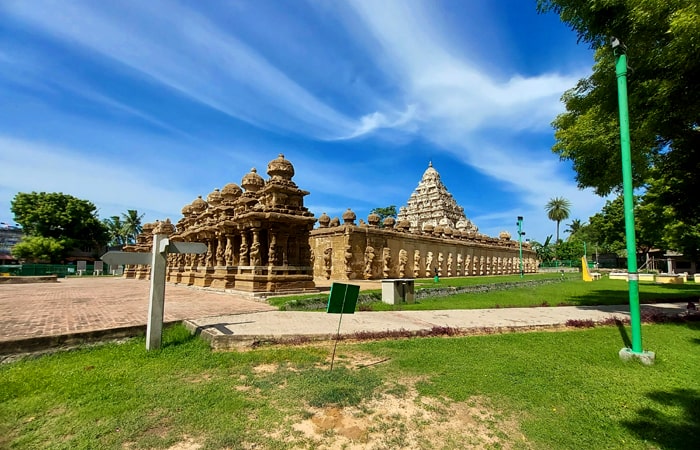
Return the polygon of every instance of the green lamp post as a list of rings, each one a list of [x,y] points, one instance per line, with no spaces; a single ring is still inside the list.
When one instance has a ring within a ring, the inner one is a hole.
[[[625,227],[628,270],[628,284],[630,311],[632,349],[624,348],[619,352],[622,359],[638,358],[646,364],[652,364],[654,360],[654,352],[643,352],[642,345],[640,308],[639,297],[639,278],[636,257],[636,240],[634,224],[634,204],[630,142],[629,119],[627,96],[627,65],[626,48],[620,40],[613,36],[611,43],[614,52],[617,81],[620,123],[621,151]]]
[[[518,215],[517,220],[518,229],[519,245],[519,253],[520,273],[520,277],[523,278],[524,276],[523,255],[522,250],[522,236],[526,234],[522,231],[522,227],[523,217]]]

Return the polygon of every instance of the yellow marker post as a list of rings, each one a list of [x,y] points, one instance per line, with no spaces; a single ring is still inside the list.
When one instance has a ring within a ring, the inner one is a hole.
[[[581,258],[582,262],[582,277],[583,281],[589,282],[593,281],[593,279],[589,270],[586,257],[584,256]]]

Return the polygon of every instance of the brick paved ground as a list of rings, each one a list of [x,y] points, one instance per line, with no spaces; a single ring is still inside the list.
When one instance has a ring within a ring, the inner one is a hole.
[[[134,326],[145,326],[147,320],[149,288],[149,281],[106,277],[100,278],[85,277],[61,279],[58,283],[45,283],[0,285],[0,343],[22,339],[98,331]],[[167,285],[165,297],[165,323],[187,319],[198,319],[211,316],[266,311],[275,309],[265,303],[253,300],[239,295]]]

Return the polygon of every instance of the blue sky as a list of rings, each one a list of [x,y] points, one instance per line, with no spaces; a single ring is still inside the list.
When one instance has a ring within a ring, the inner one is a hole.
[[[514,234],[517,215],[524,215],[526,236],[540,241],[556,230],[543,209],[550,197],[564,196],[573,203],[571,218],[585,221],[605,203],[590,190],[578,191],[569,162],[564,164],[550,151],[554,138],[550,122],[562,111],[561,94],[590,72],[594,56],[555,15],[537,15],[534,1],[512,0],[370,1],[337,0],[79,1],[4,0],[0,6],[0,222],[11,222],[10,201],[17,192],[59,191],[94,202],[102,219],[134,208],[146,214],[145,221],[179,217],[183,205],[241,178],[254,166],[264,177],[267,163],[281,153],[295,165],[297,185],[311,192],[305,203],[315,215],[339,216],[349,207],[364,219],[373,207],[404,206],[431,160],[452,194],[481,232],[494,236],[504,229]]]

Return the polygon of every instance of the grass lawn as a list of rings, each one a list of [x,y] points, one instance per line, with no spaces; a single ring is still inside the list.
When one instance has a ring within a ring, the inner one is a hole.
[[[524,280],[517,276],[476,277],[441,279],[439,283],[425,280],[416,281],[416,290],[443,287],[484,286],[484,292],[471,292],[438,297],[431,297],[417,300],[415,304],[390,305],[381,302],[381,291],[363,291],[362,294],[368,294],[372,297],[370,302],[361,304],[358,308],[377,311],[402,310],[480,309],[506,307],[555,306],[563,305],[570,306],[598,305],[603,304],[613,305],[629,303],[627,282],[605,278],[592,282],[583,282],[578,274],[568,274],[562,281],[560,274],[538,274],[525,276]],[[641,282],[639,286],[641,303],[684,301],[700,299],[700,284],[690,283],[679,285],[647,283]],[[306,305],[310,304],[320,310],[325,310],[326,295],[306,295],[302,296],[281,297],[268,299],[270,304],[286,309],[302,308]],[[505,290],[495,288],[495,285],[506,283],[518,283],[523,281],[528,284],[519,286],[515,284]]]
[[[369,448],[486,448],[695,449],[700,439],[700,323],[643,325],[644,347],[657,352],[657,364],[648,368],[636,362],[623,363],[616,354],[623,345],[622,331],[615,326],[559,332],[539,332],[447,338],[426,338],[339,344],[335,369],[328,371],[332,344],[294,347],[265,347],[245,352],[216,353],[180,326],[165,330],[163,350],[146,353],[143,338],[0,365],[0,448],[37,449],[212,448],[342,448],[351,444]]]

